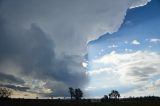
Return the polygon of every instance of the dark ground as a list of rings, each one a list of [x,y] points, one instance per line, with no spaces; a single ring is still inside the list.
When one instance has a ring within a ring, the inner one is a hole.
[[[59,99],[0,99],[0,106],[160,106],[160,98],[129,98],[125,99],[119,99],[115,100],[115,99],[113,100],[109,99],[101,101],[100,99],[84,99],[80,101],[74,101]]]

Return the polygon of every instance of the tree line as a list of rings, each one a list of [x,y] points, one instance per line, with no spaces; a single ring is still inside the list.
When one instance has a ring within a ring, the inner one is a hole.
[[[69,87],[69,91],[71,99],[71,100],[75,99],[73,100],[79,100],[83,97],[83,93],[81,89],[79,88],[73,89],[75,88]],[[11,89],[4,87],[0,87],[0,98],[7,98],[11,97],[13,91]],[[116,98],[115,99],[120,97],[120,93],[116,90],[112,90],[110,94],[107,96],[108,95],[104,95],[104,99],[112,98]]]
[[[83,93],[81,89],[80,88],[76,89],[74,89],[71,87],[70,86],[69,91],[71,98],[71,100],[73,100],[73,96],[76,100],[80,100],[83,96]],[[104,97],[102,99],[106,100],[110,98],[110,99],[113,98],[111,99],[116,99],[120,97],[120,93],[116,90],[112,90],[108,95],[104,95]]]

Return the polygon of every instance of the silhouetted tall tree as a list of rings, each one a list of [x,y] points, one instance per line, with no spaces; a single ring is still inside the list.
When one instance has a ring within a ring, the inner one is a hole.
[[[12,90],[8,88],[2,87],[0,89],[0,98],[9,98],[11,96],[12,92]]]
[[[69,89],[70,97],[71,95],[71,101],[74,96],[74,90],[71,86]]]
[[[75,93],[74,96],[76,99],[77,100],[81,99],[83,96],[83,92],[78,88],[79,89],[75,89]]]
[[[110,94],[109,93],[109,98],[119,98],[120,96],[119,92],[115,90],[112,90]]]

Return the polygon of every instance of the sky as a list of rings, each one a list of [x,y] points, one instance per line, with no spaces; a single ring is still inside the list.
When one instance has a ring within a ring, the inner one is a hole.
[[[128,11],[123,23],[117,32],[110,34],[105,34],[94,41],[90,42],[88,45],[88,53],[86,56],[87,60],[86,64],[90,78],[91,82],[86,90],[91,92],[90,95],[95,96],[99,96],[109,93],[112,89],[116,89],[121,92],[122,97],[135,96],[145,96],[154,95],[159,96],[160,94],[160,64],[160,27],[159,29],[160,21],[160,11],[158,11],[160,8],[160,0],[153,0],[145,6],[129,10]]]
[[[159,15],[160,4],[159,0],[123,0],[119,1],[115,0],[26,0],[0,0],[0,79],[0,86],[10,88],[14,90],[12,97],[17,98],[36,98],[36,96],[43,97],[48,97],[53,96],[58,97],[69,96],[68,89],[70,87],[82,89],[85,97],[101,97],[109,92],[113,89],[117,89],[122,96],[154,95],[160,95],[160,90],[157,88],[160,87],[160,56],[159,52],[160,38],[160,32],[159,27],[160,21],[160,13]]]

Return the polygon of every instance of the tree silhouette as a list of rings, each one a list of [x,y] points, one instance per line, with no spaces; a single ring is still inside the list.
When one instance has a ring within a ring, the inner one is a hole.
[[[0,98],[9,98],[11,96],[12,92],[12,90],[8,88],[2,87],[0,89]]]
[[[114,90],[113,89],[109,95],[109,98],[115,98],[116,99],[120,97],[120,95],[118,91]]]
[[[70,97],[71,95],[71,101],[74,96],[74,90],[71,86],[69,89]]]
[[[71,87],[69,88],[69,92],[71,96],[71,101],[73,97],[77,100],[79,100],[83,97],[83,93],[80,88],[74,89]]]
[[[83,96],[83,92],[78,88],[79,89],[75,89],[75,93],[74,96],[76,99],[77,100],[81,99]]]
[[[108,96],[107,95],[103,95],[105,96],[101,99],[101,102],[106,102],[108,100]]]
[[[107,100],[108,100],[108,96],[106,95],[104,95],[104,99]]]

